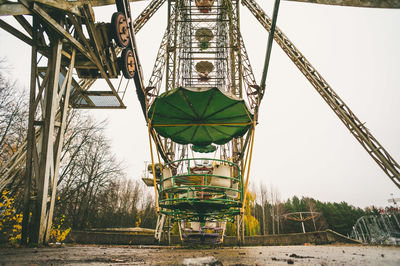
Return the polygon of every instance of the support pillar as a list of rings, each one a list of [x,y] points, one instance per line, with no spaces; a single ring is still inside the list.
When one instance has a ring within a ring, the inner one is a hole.
[[[63,51],[62,39],[55,37],[50,42],[51,53],[46,66],[38,67],[36,45],[32,46],[32,56],[30,100],[27,145],[27,153],[25,183],[22,240],[23,244],[33,243],[40,245],[48,243],[51,229],[58,177],[59,164],[64,135],[66,119],[68,108],[75,57],[75,50]],[[34,23],[34,40],[38,33],[35,21]],[[62,56],[66,56],[69,60],[62,61]],[[62,73],[62,69],[67,70]]]
[[[236,216],[236,223],[237,235],[237,239],[238,245],[244,245],[244,235],[245,231],[244,216],[244,212],[239,215]]]
[[[166,216],[167,215],[159,213],[161,214],[158,214],[157,222],[156,226],[155,235],[155,241],[158,245],[161,242],[163,230],[166,218]]]

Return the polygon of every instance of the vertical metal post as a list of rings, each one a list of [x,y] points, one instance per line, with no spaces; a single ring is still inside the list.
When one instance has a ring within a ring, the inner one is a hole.
[[[61,103],[59,113],[61,114],[58,116],[59,120],[59,127],[58,132],[54,146],[53,150],[54,154],[54,163],[53,176],[51,180],[51,196],[48,216],[46,229],[45,240],[46,244],[49,241],[50,231],[52,224],[52,219],[53,215],[56,196],[57,185],[58,179],[58,171],[59,169],[61,152],[63,143],[66,124],[66,119],[69,107],[69,101],[71,89],[72,77],[72,73],[74,68],[75,60],[75,49],[73,49],[71,55],[71,60],[66,77],[64,79],[64,85],[56,95],[58,99],[62,97],[59,97],[64,94],[64,98]]]
[[[237,237],[237,241],[240,245],[240,215],[237,215],[236,218],[236,231]]]
[[[156,227],[155,234],[155,242],[160,243],[161,241],[164,225],[166,217],[166,215],[164,214],[159,213],[158,215]]]
[[[170,54],[171,44],[170,46],[171,40],[171,36],[170,38],[171,30],[171,26],[173,22],[171,22],[172,10],[172,1],[170,0],[168,0],[168,16],[167,21],[168,19],[167,26],[167,35],[166,54],[166,71],[165,90],[167,91],[169,87],[169,83],[170,71],[171,71],[170,66]]]
[[[62,40],[56,35],[50,37],[51,52],[47,62],[47,67],[38,68],[36,43],[37,43],[39,24],[34,16],[33,21],[33,38],[31,66],[31,83],[27,143],[26,166],[22,231],[21,241],[23,244],[34,243],[39,245],[46,244],[49,240],[55,203],[60,159],[64,135],[67,114],[69,106],[69,99],[75,60],[75,50],[63,52],[70,60],[70,64],[66,66],[67,70],[62,85],[59,81],[61,67],[63,47]]]
[[[263,72],[262,75],[261,84],[260,86],[263,91],[265,90],[265,86],[266,80],[269,64],[272,47],[275,31],[276,24],[279,8],[280,0],[275,0],[273,15],[270,32],[268,39],[267,49],[266,54]]]
[[[244,245],[244,235],[245,231],[244,218],[244,213],[240,213],[240,214],[236,216],[236,223],[237,237],[237,241],[239,245]]]
[[[52,44],[52,55],[50,67],[51,67],[49,81],[48,85],[46,89],[44,99],[45,103],[42,130],[39,170],[38,183],[38,195],[36,204],[38,212],[34,222],[35,224],[35,229],[38,229],[38,243],[40,246],[44,242],[47,229],[47,219],[53,217],[48,217],[48,200],[49,184],[54,170],[53,153],[54,155],[53,144],[53,136],[55,124],[55,119],[57,104],[57,95],[61,60],[62,44],[61,40],[59,39]]]
[[[245,243],[245,223],[244,214],[245,216],[244,211],[243,214],[242,212],[240,216],[241,220],[241,245],[244,245]]]
[[[166,218],[168,219],[167,222],[167,239],[168,245],[171,245],[171,221],[170,217]]]
[[[300,218],[302,226],[303,233],[307,232],[305,230],[304,222],[301,211],[300,213]]]
[[[228,15],[229,21],[229,43],[231,48],[232,46],[232,49],[230,49],[230,68],[229,66],[230,73],[229,71],[230,79],[229,77],[230,85],[229,90],[232,94],[237,95],[236,79],[235,70],[236,66],[235,65],[235,43],[234,28],[232,16],[233,11],[232,0],[226,0],[225,3]]]
[[[33,172],[32,171],[33,147],[36,144],[34,123],[35,115],[35,108],[34,104],[36,96],[36,86],[37,64],[37,36],[38,34],[37,21],[36,17],[33,17],[32,41],[31,64],[30,94],[29,105],[28,127],[27,140],[27,148],[26,163],[24,195],[23,219],[22,224],[22,233],[21,240],[22,244],[27,244],[29,236],[28,235],[29,231],[30,209],[31,211],[30,204],[31,194],[32,176]]]
[[[176,22],[180,19],[184,19],[181,17],[181,10],[180,10],[182,2],[181,0],[177,0],[176,2],[175,11],[176,13],[174,25],[175,30],[174,31],[173,53],[173,58],[172,62],[173,66],[172,75],[172,88],[173,90],[176,86],[177,79],[177,68],[179,68],[179,64],[177,64],[177,44],[178,32],[180,28],[178,26],[178,22]]]

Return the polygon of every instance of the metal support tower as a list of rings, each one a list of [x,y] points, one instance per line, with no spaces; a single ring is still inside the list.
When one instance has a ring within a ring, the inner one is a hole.
[[[97,108],[123,108],[123,105],[110,106],[110,101],[115,102],[114,93],[105,91],[90,91],[90,89],[98,78],[82,78],[78,81],[72,78],[73,91],[71,95],[72,99],[70,104],[72,108],[86,109]],[[33,45],[32,34],[32,26],[23,15],[31,15],[33,12],[20,3],[12,2],[0,4],[0,15],[13,15],[17,22],[24,28],[28,35],[18,30],[9,24],[0,19],[0,27],[29,45]],[[18,177],[23,175],[26,162],[27,146],[26,141],[9,161],[3,165],[0,171],[0,190],[12,183],[18,183]],[[141,13],[133,22],[135,34],[140,30],[161,6],[166,0],[153,0]],[[41,44],[37,50],[45,56],[47,56],[46,50],[50,52],[50,47],[44,49],[46,45],[43,38],[44,30],[42,29],[39,34],[38,39]],[[81,14],[81,10],[84,3],[78,2],[75,4],[81,9],[64,2],[64,8],[69,12]],[[91,1],[91,5],[103,5],[110,4],[115,1]],[[104,106],[104,102],[100,101],[93,102],[94,99],[108,99],[108,106]],[[35,134],[38,142],[40,133],[38,129]],[[123,95],[126,91],[121,89],[117,93]],[[121,49],[115,48],[116,54],[120,54]],[[46,2],[47,5],[54,6],[54,2]],[[90,46],[92,44],[87,42],[82,44]],[[101,61],[105,62],[108,58],[103,58]],[[61,68],[64,76],[65,74],[65,69]],[[103,27],[102,23],[97,24]],[[83,34],[83,29],[79,31]],[[89,11],[91,7],[87,7]],[[96,28],[92,26],[92,30]],[[79,17],[80,24],[82,23]],[[87,70],[90,67],[86,66]]]
[[[110,79],[118,77],[119,73],[117,59],[120,49],[111,42],[107,23],[95,23],[94,14],[92,6],[98,6],[114,4],[112,0],[77,1],[72,3],[59,0],[50,1],[38,0],[20,0],[16,2],[2,1],[0,5],[0,15],[14,16],[17,22],[22,26],[26,34],[0,19],[0,27],[32,47],[30,99],[27,141],[21,148],[0,170],[0,189],[2,189],[23,173],[26,167],[24,182],[24,208],[22,243],[36,243],[40,245],[48,242],[51,227],[56,194],[56,188],[61,151],[65,128],[65,121],[69,108],[126,108],[121,100],[126,91],[120,89],[116,90]],[[133,23],[135,33],[139,31],[143,26],[166,0],[153,0]],[[109,90],[95,91],[89,89],[98,78],[104,79],[108,85]],[[77,73],[81,80],[77,81],[73,78],[72,73]],[[32,16],[32,24],[24,16]],[[137,69],[141,71],[140,64],[137,60]],[[141,79],[141,72],[136,75]]]
[[[38,67],[38,51],[37,47],[40,28],[38,26],[37,19],[34,17],[33,28],[33,38],[31,68],[30,103],[29,112],[27,146],[24,201],[24,210],[22,239],[25,244],[29,237],[29,242],[41,244],[48,242],[52,221],[55,200],[61,149],[64,137],[65,125],[71,91],[72,73],[74,68],[76,52],[74,48],[67,50],[63,49],[62,39],[57,36],[51,36],[50,45],[51,50],[45,67]],[[60,76],[63,60],[69,61],[65,76]],[[35,132],[40,130],[40,137],[37,143]]]
[[[209,6],[208,11],[200,10],[195,1],[185,0],[168,1],[168,22],[167,29],[161,43],[149,84],[146,89],[146,110],[148,110],[156,98],[163,92],[169,91],[179,86],[194,88],[203,88],[216,87],[240,97],[244,97],[253,112],[257,112],[262,95],[255,80],[240,32],[239,13],[239,1],[233,0],[216,0]],[[160,143],[159,152],[165,163],[185,158],[188,151],[187,145],[180,145],[161,137],[154,131],[153,139],[157,139],[156,143]],[[220,146],[222,159],[227,160],[232,160],[243,170],[244,152],[248,146],[250,134],[244,139],[234,139],[230,143]],[[196,69],[197,64],[204,61],[211,62],[215,68],[206,79],[202,78]],[[196,36],[197,31],[207,29],[213,36],[205,48],[200,46],[199,40]],[[237,217],[239,242],[243,244],[244,236],[244,217],[242,213]],[[159,216],[155,238],[159,241],[163,230],[163,210]],[[165,87],[161,89],[164,71],[165,67]]]

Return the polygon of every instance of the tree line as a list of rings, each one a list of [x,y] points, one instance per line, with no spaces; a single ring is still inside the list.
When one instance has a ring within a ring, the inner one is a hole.
[[[350,235],[352,229],[358,218],[367,215],[375,215],[379,214],[379,210],[374,206],[363,209],[350,205],[346,202],[322,202],[316,199],[309,197],[300,197],[294,196],[285,201],[281,201],[277,189],[271,186],[269,190],[265,185],[261,184],[258,193],[258,200],[254,205],[253,214],[259,222],[260,228],[260,234],[298,233],[303,232],[301,220],[303,220],[304,228],[306,232],[319,231],[329,229],[333,230],[344,235]],[[302,217],[299,217],[299,212],[302,212]],[[293,217],[298,219],[289,219]]]

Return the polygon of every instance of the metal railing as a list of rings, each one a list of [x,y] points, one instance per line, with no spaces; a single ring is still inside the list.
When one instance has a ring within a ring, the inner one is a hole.
[[[196,158],[192,159],[185,159],[174,161],[163,166],[160,181],[158,185],[159,197],[159,204],[165,214],[169,214],[175,217],[190,216],[205,216],[214,215],[229,216],[236,215],[243,201],[243,181],[239,166],[232,162],[217,159],[201,158]],[[174,169],[174,165],[180,166]]]

